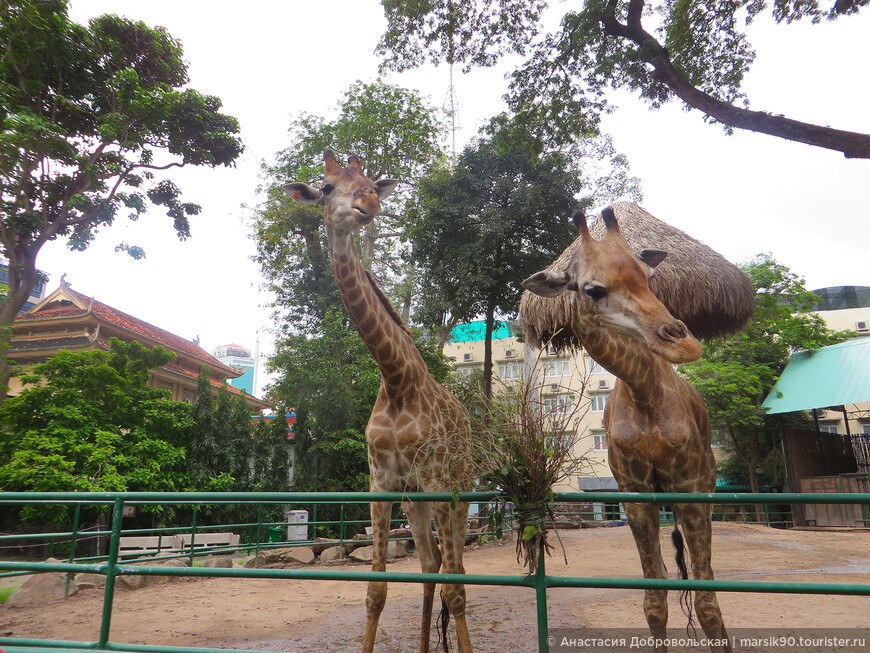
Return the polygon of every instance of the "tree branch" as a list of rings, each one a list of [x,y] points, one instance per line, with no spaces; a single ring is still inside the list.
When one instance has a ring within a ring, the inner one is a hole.
[[[642,27],[641,22],[645,0],[631,0],[626,24],[621,24],[616,16],[617,0],[609,0],[600,18],[606,35],[628,39],[638,47],[637,53],[653,67],[650,77],[666,86],[689,106],[703,112],[719,122],[735,128],[752,131],[843,153],[846,158],[870,158],[870,135],[840,130],[802,122],[761,111],[755,111],[738,107],[713,97],[689,83],[674,66],[666,49]]]

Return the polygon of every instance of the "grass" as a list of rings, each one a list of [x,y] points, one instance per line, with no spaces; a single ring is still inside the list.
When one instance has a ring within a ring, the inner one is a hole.
[[[12,586],[0,588],[0,604],[4,604],[15,590],[19,587],[17,586]]]

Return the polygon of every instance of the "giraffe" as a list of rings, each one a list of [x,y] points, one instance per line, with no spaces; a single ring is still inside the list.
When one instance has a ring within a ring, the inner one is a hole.
[[[355,232],[371,222],[381,211],[381,201],[393,191],[398,181],[384,178],[373,183],[364,174],[359,158],[351,155],[345,168],[337,163],[332,152],[324,151],[325,177],[320,190],[303,183],[291,183],[283,188],[300,204],[323,204],[332,265],[344,306],[381,371],[381,385],[366,431],[371,492],[419,491],[439,492],[470,489],[469,420],[464,408],[457,398],[433,379],[404,322],[361,262],[353,237]],[[453,508],[447,503],[402,502],[424,573],[437,573],[442,566],[447,573],[465,573],[462,561],[469,504],[459,501]],[[462,584],[441,584],[442,616],[442,636],[445,652],[447,619],[453,614],[460,653],[473,652],[465,614],[465,590]],[[385,571],[392,502],[372,502],[373,554],[372,571]],[[366,601],[367,618],[363,644],[364,653],[373,652],[378,624],[387,596],[387,582],[369,582]],[[424,584],[419,651],[428,652],[435,584]],[[438,534],[437,544],[429,522],[433,513]]]
[[[582,243],[565,270],[537,272],[522,283],[528,291],[549,298],[569,292],[574,307],[571,327],[580,344],[592,358],[618,378],[606,406],[604,417],[610,468],[621,492],[713,492],[715,488],[715,465],[711,445],[711,432],[706,408],[698,392],[675,372],[671,364],[698,360],[702,347],[681,321],[675,319],[649,289],[648,281],[667,253],[652,249],[633,253],[621,232],[611,207],[601,211],[607,233],[597,242],[590,234],[582,211],[573,215]],[[684,530],[695,579],[713,579],[711,560],[711,504],[677,504],[672,507]],[[626,503],[625,509],[646,578],[667,578],[659,541],[659,505]],[[697,591],[694,608],[706,636],[726,643],[712,651],[730,651],[720,609],[714,591]],[[654,639],[666,639],[667,609],[666,590],[645,590],[644,613]],[[654,650],[665,651],[664,645]]]

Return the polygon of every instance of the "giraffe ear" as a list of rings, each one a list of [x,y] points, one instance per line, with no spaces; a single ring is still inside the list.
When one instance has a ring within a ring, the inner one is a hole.
[[[296,182],[288,184],[283,187],[286,192],[298,203],[307,205],[312,204],[324,204],[325,197],[322,191],[314,188],[304,183]]]
[[[653,269],[663,261],[667,257],[667,252],[649,249],[645,249],[636,253],[637,257],[645,263],[649,268]]]
[[[578,290],[578,285],[570,276],[566,271],[555,272],[548,270],[544,270],[529,277],[522,282],[523,287],[530,292],[541,297],[553,298],[568,292]]]
[[[378,196],[379,200],[382,200],[389,196],[400,182],[395,179],[381,179],[374,183]]]

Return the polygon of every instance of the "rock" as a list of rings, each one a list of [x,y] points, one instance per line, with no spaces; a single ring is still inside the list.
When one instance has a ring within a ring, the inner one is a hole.
[[[106,582],[106,576],[94,573],[83,573],[75,575],[75,581],[80,589],[85,589],[104,586]]]
[[[409,544],[408,541],[402,540],[390,541],[388,544],[388,557],[406,557],[408,554],[408,548]]]
[[[264,555],[260,554],[259,556],[250,556],[246,558],[242,566],[245,568],[255,568],[264,567],[267,563]]]
[[[412,539],[412,534],[410,529],[399,528],[401,529],[394,529],[390,530],[389,537],[391,539]]]
[[[291,547],[283,552],[280,559],[284,562],[295,562],[303,564],[309,564],[313,563],[315,559],[315,555],[311,547]]]
[[[344,559],[345,553],[342,546],[333,546],[332,547],[322,550],[320,554],[320,561],[325,562]]]
[[[61,599],[65,599],[66,574],[61,572],[48,572],[34,574],[20,585],[10,596],[6,601],[6,605],[11,606],[33,603],[37,603]],[[68,595],[75,594],[78,590],[78,585],[74,580],[69,582]],[[59,562],[54,559],[48,559],[47,562]]]
[[[316,538],[311,546],[312,551],[317,555],[321,555],[324,550],[340,545],[341,541],[337,539],[319,537]]]
[[[480,534],[476,533],[467,533],[465,539],[465,545],[467,546],[479,542],[480,538]]]
[[[372,562],[373,548],[372,546],[364,546],[356,549],[350,553],[348,557],[352,560],[363,562]]]
[[[387,553],[387,558],[404,557],[408,555],[408,543],[404,541],[391,540],[388,542]],[[371,546],[356,548],[349,556],[350,559],[365,562],[371,562],[373,555],[373,547]]]
[[[139,589],[144,583],[145,576],[139,575],[134,575],[119,575],[117,578],[117,584],[121,587],[128,589]]]
[[[148,585],[165,584],[171,582],[177,578],[176,576],[171,576],[149,575],[144,577],[143,585]],[[153,566],[158,566],[178,568],[185,568],[189,566],[187,559],[171,559],[155,565]]]
[[[232,557],[228,556],[214,556],[205,562],[204,566],[208,568],[233,568],[234,564]]]
[[[261,555],[264,557],[267,564],[271,564],[276,563],[282,560],[286,552],[286,549],[269,549],[261,551]]]

